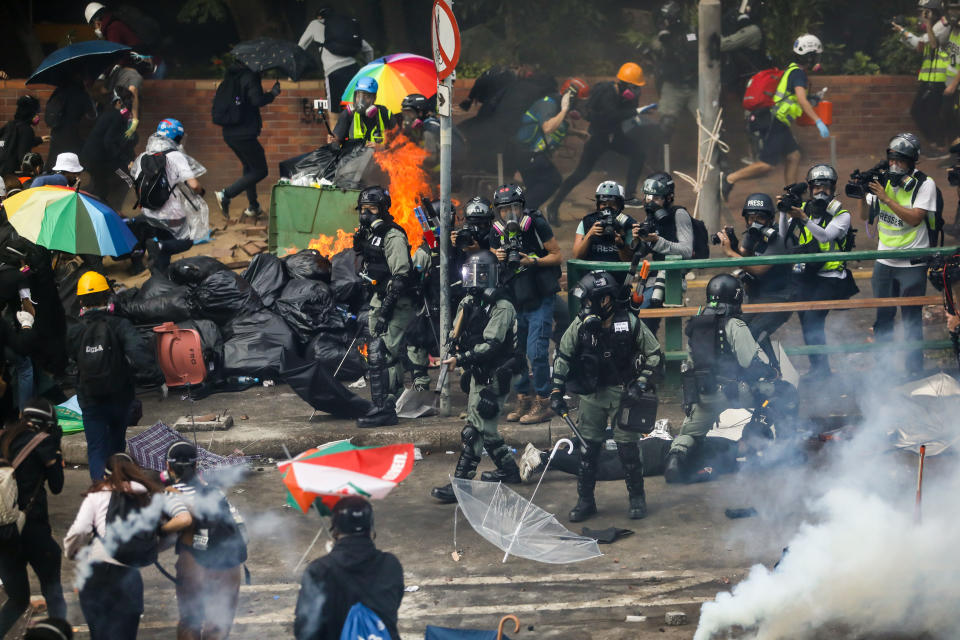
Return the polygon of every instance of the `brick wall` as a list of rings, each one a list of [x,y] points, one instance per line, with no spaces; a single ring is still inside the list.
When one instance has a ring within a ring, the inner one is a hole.
[[[906,76],[812,76],[814,92],[824,86],[830,87],[827,95],[834,104],[834,123],[830,130],[838,139],[838,154],[842,156],[879,155],[884,143],[895,133],[913,127],[908,111],[914,91],[914,79]],[[145,82],[141,119],[141,132],[144,139],[163,117],[177,117],[187,129],[186,149],[208,168],[209,174],[201,181],[209,188],[220,188],[235,176],[239,169],[236,159],[222,141],[219,128],[210,122],[210,107],[216,84],[214,80],[166,80]],[[312,108],[312,99],[324,97],[323,84],[317,80],[282,84],[283,92],[274,103],[263,109],[264,131],[261,140],[265,147],[272,178],[276,178],[277,164],[282,160],[315,147],[326,142],[326,129],[322,124],[303,117],[302,99],[306,99]],[[0,81],[0,118],[4,121],[12,117],[17,97],[29,91],[45,102],[52,90],[47,87],[25,89],[22,80]],[[828,157],[829,148],[813,127],[797,127],[798,137],[809,157],[819,159]],[[466,80],[458,83],[454,103],[464,98],[473,82]],[[643,102],[656,101],[654,83],[650,82],[643,95]],[[261,199],[266,205],[269,188],[261,185]],[[740,112],[729,115],[730,119],[739,120]],[[47,144],[37,150],[46,156]],[[42,123],[37,133],[47,133]]]

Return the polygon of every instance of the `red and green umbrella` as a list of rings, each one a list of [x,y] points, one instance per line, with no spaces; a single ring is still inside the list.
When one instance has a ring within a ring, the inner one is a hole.
[[[8,220],[21,237],[38,245],[53,250],[76,254],[120,256],[129,253],[138,242],[121,216],[108,206],[88,193],[64,186],[47,185],[24,190],[4,200],[3,205],[6,211]]]
[[[436,68],[433,59],[409,53],[397,53],[378,58],[360,69],[350,82],[342,95],[341,101],[345,104],[352,102],[355,88],[359,78],[370,77],[378,82],[378,89],[376,102],[388,108],[391,113],[400,113],[402,99],[411,93],[419,93],[429,98],[436,94],[437,80]]]
[[[278,467],[282,473],[283,481],[288,490],[288,503],[306,513],[316,498],[320,497],[324,505],[329,509],[342,497],[352,494],[374,499],[383,498],[412,471],[414,460],[414,444],[402,444],[373,447],[358,447],[345,440],[330,443],[308,450],[289,460],[279,462]]]

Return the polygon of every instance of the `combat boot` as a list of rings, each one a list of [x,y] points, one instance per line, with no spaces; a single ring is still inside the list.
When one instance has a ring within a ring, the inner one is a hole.
[[[644,486],[642,461],[638,443],[617,443],[618,455],[625,472],[625,480],[629,497],[629,507],[628,518],[633,519],[643,519],[647,514]]]
[[[598,460],[603,443],[588,440],[586,450],[581,450],[580,467],[579,466],[577,485],[578,501],[576,505],[568,514],[568,521],[573,522],[581,522],[596,514],[597,510],[594,495]]]
[[[390,384],[388,367],[391,363],[389,360],[386,348],[382,338],[376,338],[370,342],[368,349],[370,367],[369,372],[371,399],[373,406],[367,414],[357,419],[356,425],[360,428],[367,428],[396,425],[399,421],[395,411],[396,399],[390,392]]]
[[[675,450],[671,450],[668,454],[664,471],[664,477],[666,482],[671,484],[683,482],[685,478],[685,472],[684,468],[687,455],[685,451]]]
[[[357,428],[370,428],[386,426],[390,426],[398,424],[398,417],[393,406],[375,407],[365,415],[357,419],[356,424]]]
[[[509,449],[502,439],[489,443],[485,443],[484,447],[497,467],[495,471],[486,471],[481,473],[481,480],[487,482],[502,482],[508,484],[519,484],[522,482],[518,465]]]
[[[532,402],[532,396],[517,393],[515,408],[506,416],[506,422],[516,422],[529,412]]]
[[[522,424],[533,424],[545,422],[549,422],[555,414],[550,407],[549,398],[545,397],[541,397],[537,395],[534,398],[529,411],[518,420]]]
[[[452,477],[462,479],[470,479],[474,477],[480,458],[473,453],[475,444],[481,436],[479,432],[473,425],[468,423],[461,432],[461,453]],[[435,487],[430,491],[433,497],[443,503],[452,503],[457,501],[451,482],[441,487]]]

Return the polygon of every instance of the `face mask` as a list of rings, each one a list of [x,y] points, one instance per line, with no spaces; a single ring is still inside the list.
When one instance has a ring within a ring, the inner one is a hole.
[[[40,121],[40,117],[39,115],[35,115],[32,119],[32,121],[31,121],[33,125],[38,125]]]
[[[412,120],[404,120],[404,127],[410,129],[420,129],[423,125],[423,121],[419,118],[415,118]]]
[[[94,31],[95,34],[98,38],[103,39],[104,35],[101,29],[99,28],[95,28]]]
[[[368,227],[373,227],[375,223],[379,220],[376,214],[374,214],[368,210],[361,210],[359,217],[359,222],[361,226]]]

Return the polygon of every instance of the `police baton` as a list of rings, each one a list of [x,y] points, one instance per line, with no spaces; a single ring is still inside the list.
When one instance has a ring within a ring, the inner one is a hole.
[[[587,447],[586,442],[579,431],[576,427],[573,422],[569,417],[568,413],[566,412],[561,414],[562,418],[573,433],[579,442],[583,450],[586,450]]]

